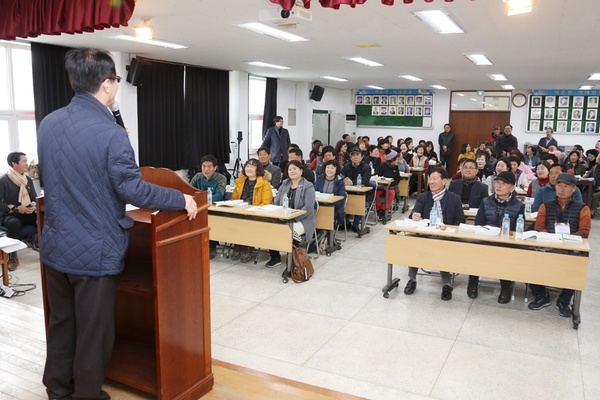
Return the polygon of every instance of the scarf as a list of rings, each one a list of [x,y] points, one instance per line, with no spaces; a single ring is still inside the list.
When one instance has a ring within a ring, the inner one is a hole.
[[[27,188],[28,181],[26,176],[24,174],[20,174],[12,168],[10,168],[7,173],[7,174],[10,179],[15,185],[19,187],[19,191],[18,200],[20,205],[27,206],[31,204],[31,200]]]
[[[432,193],[433,200],[434,204],[438,211],[438,213],[439,223],[443,223],[443,213],[441,204],[441,200],[442,200],[446,192],[446,188],[444,187],[440,192],[436,193]]]

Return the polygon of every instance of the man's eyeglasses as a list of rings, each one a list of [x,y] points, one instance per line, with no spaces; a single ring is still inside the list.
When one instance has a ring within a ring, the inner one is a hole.
[[[119,82],[120,84],[120,82],[122,78],[119,76],[113,76],[115,77],[110,77],[107,79],[116,80],[118,84]]]

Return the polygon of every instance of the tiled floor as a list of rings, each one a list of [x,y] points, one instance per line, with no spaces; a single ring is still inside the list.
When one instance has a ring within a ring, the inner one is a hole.
[[[419,276],[417,292],[409,297],[402,293],[406,278],[406,267],[396,267],[393,274],[402,278],[399,291],[393,291],[388,299],[383,299],[381,291],[386,279],[386,265],[383,261],[383,243],[385,232],[380,224],[372,228],[372,233],[360,239],[350,233],[341,251],[314,261],[316,275],[304,284],[282,284],[280,276],[282,267],[268,269],[263,266],[269,256],[263,251],[258,265],[234,262],[219,257],[211,263],[213,358],[299,381],[373,399],[596,399],[600,398],[600,332],[600,272],[599,267],[600,219],[593,222],[588,283],[582,302],[582,323],[578,331],[571,329],[571,320],[560,317],[553,306],[533,313],[523,301],[524,283],[517,284],[516,299],[508,305],[497,304],[499,288],[497,283],[481,286],[479,298],[473,301],[466,296],[466,276],[457,276],[452,301],[440,301],[441,283],[438,277]],[[11,275],[13,283],[37,283],[38,288],[13,300],[41,307],[37,253],[25,249],[20,255],[22,266]],[[469,260],[469,254],[448,254],[448,266],[455,262],[486,262],[481,260]],[[489,257],[502,257],[501,248]],[[444,251],[442,246],[431,251]]]

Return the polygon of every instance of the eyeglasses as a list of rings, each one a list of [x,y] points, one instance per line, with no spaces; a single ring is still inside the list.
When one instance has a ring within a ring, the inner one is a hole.
[[[469,170],[471,170],[478,169],[474,166],[463,166],[462,169]]]
[[[120,84],[120,82],[122,78],[120,76],[116,76],[112,77],[106,78],[112,80],[116,80],[118,84],[119,82]]]

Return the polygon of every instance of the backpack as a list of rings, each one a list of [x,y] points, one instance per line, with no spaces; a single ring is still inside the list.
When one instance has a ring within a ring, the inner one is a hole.
[[[300,283],[306,281],[308,281],[310,277],[312,277],[314,273],[314,269],[310,258],[307,254],[302,248],[297,246],[293,246],[292,255],[292,267],[291,276],[292,280],[296,283]]]

